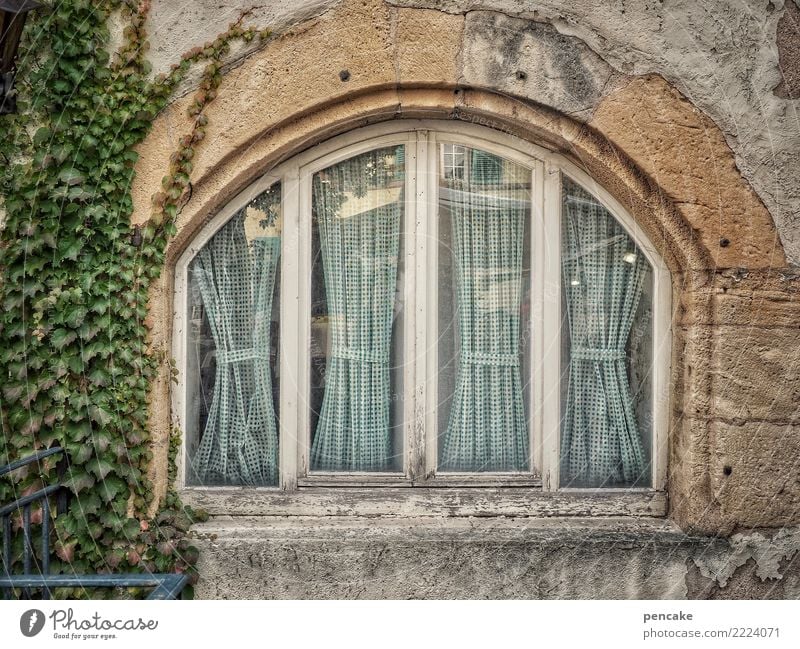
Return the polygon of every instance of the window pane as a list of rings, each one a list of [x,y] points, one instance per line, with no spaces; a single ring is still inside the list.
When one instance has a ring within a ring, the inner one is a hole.
[[[649,263],[625,230],[599,202],[573,181],[563,178],[562,240],[562,265],[563,305],[561,473],[561,486],[649,486],[651,482],[652,405],[651,401],[652,319],[653,277]]]
[[[383,148],[360,155],[314,174],[312,185],[312,311],[311,334],[311,469],[326,471],[399,471],[403,469],[402,400],[402,240],[404,205],[404,149],[400,146]]]
[[[275,485],[278,477],[278,383],[279,261],[281,245],[280,184],[275,184],[244,207],[210,239],[188,266],[187,424],[187,484]]]
[[[528,403],[530,368],[530,236],[531,170],[480,150],[463,147],[467,173],[460,178],[444,173],[439,174],[438,348],[439,360],[438,393],[439,465],[441,471],[529,471]]]

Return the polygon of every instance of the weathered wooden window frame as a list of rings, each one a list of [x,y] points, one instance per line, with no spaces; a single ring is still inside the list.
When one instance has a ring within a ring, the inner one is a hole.
[[[189,262],[221,226],[248,202],[276,182],[282,182],[281,329],[280,352],[280,483],[275,487],[190,487],[185,484],[185,444],[178,455],[177,486],[186,501],[215,513],[286,514],[352,513],[399,515],[459,514],[550,515],[556,513],[602,515],[626,514],[665,515],[670,343],[670,276],[667,268],[634,220],[613,197],[567,158],[511,135],[470,123],[433,120],[396,120],[355,130],[320,144],[277,166],[238,195],[205,226],[178,259],[175,270],[173,348],[178,367],[178,383],[173,390],[173,417],[178,428],[184,431],[185,407],[187,273]],[[531,237],[532,345],[529,424],[532,472],[528,473],[457,474],[436,472],[438,435],[435,409],[437,384],[436,317],[437,285],[426,281],[437,268],[437,230],[438,184],[441,142],[479,148],[529,168],[532,176]],[[404,320],[404,432],[404,472],[379,474],[309,472],[310,432],[308,402],[310,392],[311,180],[314,173],[358,154],[393,144],[405,144],[406,178]],[[561,312],[560,250],[562,173],[590,191],[625,228],[653,267],[652,488],[559,489],[559,463]]]

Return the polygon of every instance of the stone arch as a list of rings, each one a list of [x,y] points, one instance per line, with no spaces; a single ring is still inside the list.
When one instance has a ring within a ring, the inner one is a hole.
[[[254,124],[252,138],[243,147],[219,152],[213,160],[204,161],[193,172],[191,197],[182,208],[177,223],[178,233],[168,246],[167,265],[173,262],[198,230],[210,217],[253,180],[284,160],[320,142],[358,127],[391,119],[433,118],[477,123],[563,154],[585,170],[632,214],[656,247],[673,273],[714,267],[713,255],[694,234],[692,228],[666,193],[626,154],[594,128],[546,107],[527,104],[509,96],[484,90],[463,88],[445,89],[400,88],[389,90],[377,88],[324,104],[281,124]],[[141,203],[136,205],[134,222],[143,222],[150,214]]]

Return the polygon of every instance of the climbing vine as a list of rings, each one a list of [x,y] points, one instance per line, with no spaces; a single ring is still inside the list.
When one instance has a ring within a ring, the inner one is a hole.
[[[19,114],[0,117],[2,170],[0,212],[6,215],[0,234],[0,366],[3,378],[0,399],[0,464],[58,443],[69,452],[67,483],[73,495],[68,513],[57,518],[55,528],[56,570],[69,567],[77,573],[148,571],[193,571],[197,553],[185,533],[199,514],[183,507],[173,490],[157,504],[147,473],[151,460],[148,430],[148,395],[160,360],[148,349],[147,308],[149,288],[162,270],[166,244],[175,231],[175,219],[189,189],[195,145],[202,140],[207,122],[205,108],[214,98],[222,77],[221,61],[235,38],[249,41],[269,34],[235,24],[212,42],[188,52],[168,73],[153,78],[147,58],[145,25],[150,0],[61,0],[52,10],[32,15],[19,53]],[[140,229],[131,227],[131,190],[138,145],[189,70],[197,63],[205,67],[191,106],[192,129],[180,139],[153,205],[151,217]],[[56,481],[56,458],[44,460],[36,470],[15,472],[13,482],[0,484],[0,503]],[[118,10],[126,24],[121,47],[109,53],[108,16]],[[16,537],[16,552],[21,554],[22,540]]]

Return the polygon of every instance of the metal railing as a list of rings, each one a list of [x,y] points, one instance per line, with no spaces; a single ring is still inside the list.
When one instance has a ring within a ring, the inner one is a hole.
[[[174,573],[146,574],[50,575],[50,540],[51,498],[56,498],[56,516],[65,513],[67,506],[68,490],[61,484],[66,466],[66,453],[58,466],[58,482],[27,495],[18,498],[9,504],[0,507],[0,521],[2,525],[2,555],[3,569],[0,575],[0,588],[5,599],[14,598],[19,590],[23,598],[31,599],[33,590],[40,591],[42,599],[49,599],[53,588],[101,588],[132,587],[153,588],[147,599],[177,599],[189,580],[187,575]],[[23,574],[12,574],[12,532],[11,517],[21,510],[22,514],[23,545],[22,560]],[[65,452],[61,447],[54,447],[0,467],[0,477],[31,464],[38,463],[45,458]],[[34,551],[31,515],[31,506],[41,503],[41,545],[38,561]]]

